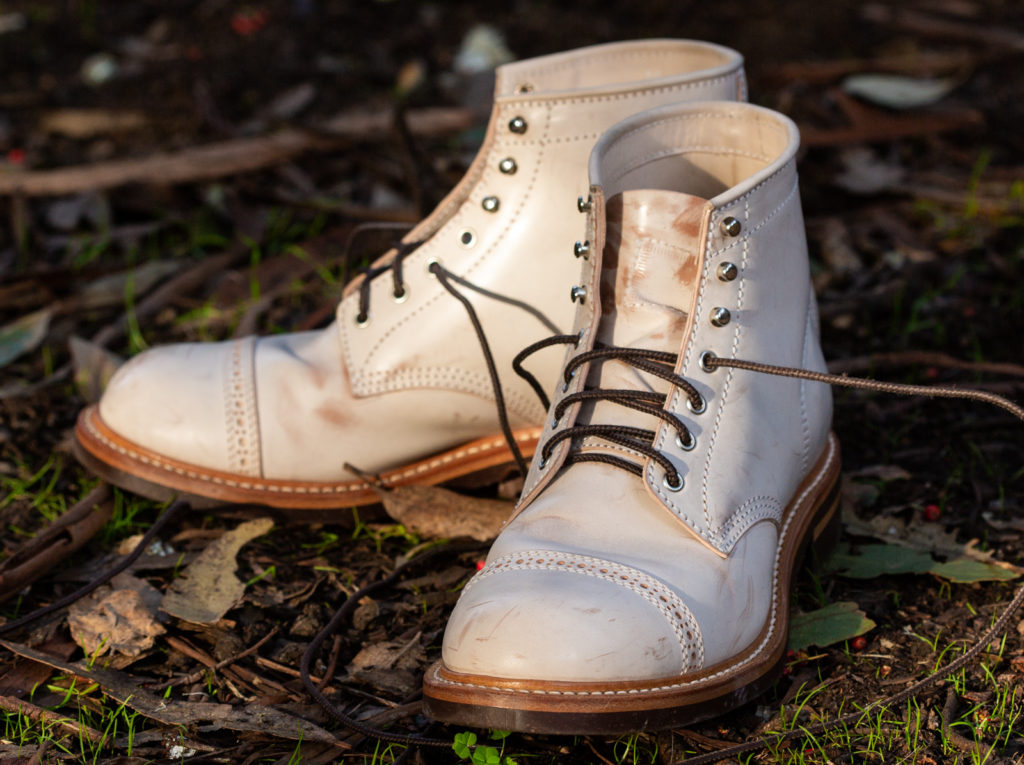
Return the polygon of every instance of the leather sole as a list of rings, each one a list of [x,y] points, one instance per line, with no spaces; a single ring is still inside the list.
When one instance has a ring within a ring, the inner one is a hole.
[[[474,727],[548,734],[613,734],[678,727],[713,717],[749,702],[771,687],[783,670],[787,648],[791,583],[811,542],[833,542],[839,521],[839,444],[832,433],[824,453],[796,493],[782,520],[774,570],[773,602],[764,628],[748,649],[734,657],[696,673],[639,682],[580,683],[498,678],[452,672],[440,660],[428,669],[424,681],[424,711],[435,720]]]
[[[323,482],[273,480],[245,476],[208,469],[163,456],[119,436],[102,421],[96,406],[90,406],[81,412],[76,423],[74,453],[85,467],[110,483],[151,499],[162,501],[176,498],[188,500],[196,509],[229,503],[255,505],[293,510],[289,517],[301,516],[303,510],[320,511],[377,503],[381,499],[374,487],[364,480]],[[420,461],[380,473],[378,485],[389,488],[405,485],[432,485],[447,482],[513,462],[512,455],[501,435],[470,442]],[[542,428],[527,428],[513,433],[524,455],[528,458],[535,450]]]

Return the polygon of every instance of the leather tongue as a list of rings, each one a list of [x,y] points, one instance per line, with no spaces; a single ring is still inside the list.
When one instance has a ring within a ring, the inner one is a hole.
[[[709,204],[706,199],[678,192],[651,190],[629,190],[613,196],[606,204],[606,240],[603,253],[600,290],[602,317],[598,330],[598,340],[604,344],[679,352],[689,310],[697,284],[702,227]]]
[[[602,314],[597,334],[598,341],[608,346],[629,347],[680,353],[689,312],[698,285],[702,234],[710,206],[708,200],[684,193],[656,190],[628,190],[611,197],[606,204],[606,239],[602,257],[600,291]],[[624,363],[611,361],[595,365],[588,379],[590,388],[668,391],[669,383]],[[609,402],[583,405],[578,420],[582,423],[611,423],[649,428],[657,425],[649,416]],[[618,450],[615,446],[586,438],[586,447]]]

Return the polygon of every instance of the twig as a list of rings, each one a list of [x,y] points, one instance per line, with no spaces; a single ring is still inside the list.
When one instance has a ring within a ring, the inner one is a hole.
[[[330,656],[326,670],[318,685],[322,692],[326,685],[333,679],[337,666],[342,645],[342,639],[341,635],[335,635]]]
[[[190,674],[158,685],[150,686],[155,690],[164,690],[169,687],[174,687],[194,683],[200,681],[207,669],[216,671],[253,654],[280,631],[280,625],[275,625],[271,630],[254,644],[240,653],[216,663],[212,667],[194,672]]]
[[[985,762],[988,758],[988,751],[982,756],[982,744],[967,738],[951,728],[951,722],[955,717],[958,707],[958,702],[955,689],[952,685],[947,688],[946,699],[941,712],[941,730],[951,744],[961,751],[967,754],[979,754],[979,761]]]
[[[100,744],[105,740],[104,734],[81,723],[72,719],[35,705],[29,702],[7,696],[0,696],[0,709],[13,713],[21,714],[34,722],[40,722],[55,725],[71,734],[76,734],[86,737],[91,743]]]
[[[282,163],[310,150],[330,150],[353,140],[369,140],[387,136],[392,116],[390,112],[361,112],[342,114],[326,122],[319,133],[291,128],[271,135],[227,140],[139,158],[110,160],[83,166],[0,174],[0,195],[53,196],[107,189],[133,183],[153,183],[164,185],[203,181],[255,170]],[[409,131],[425,134],[442,133],[463,129],[473,122],[471,113],[462,109],[428,109],[408,114]]]

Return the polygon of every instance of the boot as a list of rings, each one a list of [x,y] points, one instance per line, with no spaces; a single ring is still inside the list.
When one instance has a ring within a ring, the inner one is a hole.
[[[835,517],[839,463],[837,442],[830,433],[831,394],[827,385],[717,366],[714,359],[740,359],[824,371],[795,170],[798,131],[789,118],[745,103],[677,104],[635,116],[612,128],[596,145],[590,162],[592,207],[586,236],[593,243],[574,294],[578,302],[574,332],[554,339],[570,346],[520,503],[491,549],[484,568],[465,587],[446,629],[441,660],[426,672],[425,709],[438,720],[480,727],[563,734],[617,733],[682,725],[724,712],[762,693],[780,671],[786,649],[790,587],[803,547]]]
[[[345,290],[333,323],[323,330],[208,344],[179,344],[146,351],[117,372],[99,404],[82,411],[76,428],[77,454],[86,465],[111,482],[156,499],[183,494],[197,505],[232,502],[317,510],[376,502],[377,494],[347,463],[389,485],[442,482],[510,462],[513,451],[501,436],[502,426],[522,452],[532,454],[545,413],[524,382],[498,380],[515,352],[534,339],[571,324],[573,308],[564,298],[590,245],[577,237],[583,220],[587,156],[601,132],[620,119],[656,105],[694,99],[743,99],[746,91],[741,57],[735,51],[698,41],[651,40],[603,45],[518,62],[497,69],[494,109],[483,145],[467,174],[437,209]],[[553,384],[562,356],[553,349],[533,366],[541,380]],[[498,408],[509,411],[508,422],[499,421]]]

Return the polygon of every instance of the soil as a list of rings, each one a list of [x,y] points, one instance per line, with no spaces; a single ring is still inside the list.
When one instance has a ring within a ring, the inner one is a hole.
[[[242,321],[260,334],[324,326],[353,267],[341,251],[355,225],[369,220],[416,221],[458,180],[481,137],[480,104],[451,73],[458,47],[474,24],[492,24],[518,59],[626,37],[674,36],[707,39],[739,49],[746,57],[752,101],[787,113],[802,127],[801,186],[826,355],[836,370],[902,382],[974,386],[1024,401],[1024,7],[992,0],[790,2],[508,3],[497,7],[466,2],[278,0],[240,4],[220,0],[8,2],[0,7],[0,174],[76,166],[261,135],[290,126],[320,131],[327,120],[349,109],[468,107],[479,113],[474,128],[410,140],[397,131],[308,150],[262,169],[168,186],[158,178],[96,193],[0,197],[0,326],[41,309],[53,309],[42,343],[0,369],[0,539],[8,556],[94,483],[69,453],[70,431],[85,399],[71,372],[68,339],[107,333],[109,350],[126,357],[145,344],[228,338]],[[139,717],[131,744],[122,730],[86,758],[107,763],[196,762],[388,762],[402,752],[349,732],[312,703],[295,674],[304,648],[348,595],[385,577],[412,542],[377,509],[256,539],[240,551],[238,577],[249,584],[241,604],[201,631],[169,618],[153,646],[117,669],[151,691],[177,678],[171,699],[276,708],[336,732],[350,749],[209,723],[177,726]],[[953,583],[929,574],[857,579],[807,569],[796,585],[797,606],[808,612],[828,602],[853,601],[877,626],[864,639],[793,654],[776,688],[763,698],[691,729],[625,738],[510,736],[505,749],[520,762],[671,762],[793,722],[793,698],[802,687],[823,687],[798,713],[801,724],[898,691],[983,633],[1012,597],[1014,582]],[[981,405],[836,392],[834,421],[843,446],[846,518],[899,520],[913,531],[935,525],[1000,561],[1024,567],[1024,440],[1019,422]],[[454,738],[417,711],[419,677],[437,656],[447,614],[484,549],[443,553],[438,565],[362,600],[314,665],[314,674],[331,673],[330,700],[393,731]],[[969,741],[944,744],[943,714],[965,723],[953,729],[991,749],[987,762],[1021,762],[1024,750],[1024,615],[1018,615],[1000,648],[966,670],[951,708],[943,685],[918,698],[923,720],[917,745],[895,739],[873,753],[863,744],[820,750],[808,741],[754,757],[759,762],[970,761]],[[154,523],[160,508],[118,493],[114,523],[2,607],[9,618],[54,601],[110,563],[118,543]],[[233,253],[222,268],[167,298],[151,315],[121,331],[122,295],[93,308],[81,300],[86,286],[155,257],[190,266],[225,252]],[[898,110],[850,94],[849,76],[877,73],[948,82],[950,92],[933,103]],[[32,700],[87,727],[99,725],[113,705],[97,690],[69,699],[70,674],[44,672]],[[230,514],[197,512],[176,518],[160,535],[175,561],[190,559],[239,520]],[[6,638],[71,661],[81,659],[64,613]],[[47,120],[69,108],[137,121],[58,131]],[[16,682],[33,662],[0,653],[0,697],[27,697]],[[51,733],[37,762],[85,759],[79,746]],[[0,762],[29,761],[39,742],[20,748],[10,722],[0,744]],[[176,576],[177,566],[152,563],[135,574],[163,593]],[[350,663],[365,648],[402,653],[385,668]],[[333,278],[318,278],[288,253],[300,243]],[[409,750],[406,761],[452,762],[452,751]],[[276,630],[255,652],[212,672],[207,667],[251,647]],[[880,727],[901,737],[906,705]],[[992,679],[1015,699],[998,708]],[[492,498],[509,490],[491,484],[474,492]],[[42,471],[44,477],[23,492],[17,487]],[[847,533],[855,548],[872,540]]]

